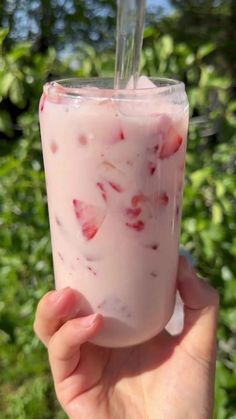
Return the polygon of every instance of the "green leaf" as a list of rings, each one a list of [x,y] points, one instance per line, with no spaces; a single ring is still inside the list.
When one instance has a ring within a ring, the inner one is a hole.
[[[233,279],[233,275],[230,269],[226,266],[222,266],[221,270],[222,278],[226,281],[232,280]]]
[[[179,43],[176,45],[175,54],[177,54],[186,58],[188,56],[191,54],[192,54],[192,52],[188,45],[185,43]]]
[[[0,46],[1,46],[4,40],[7,36],[9,32],[8,28],[0,28]]]
[[[217,198],[221,199],[225,194],[226,193],[226,189],[222,181],[218,181],[218,179],[215,183],[216,190],[216,194]]]
[[[9,90],[15,78],[13,74],[9,71],[4,74],[3,73],[0,77],[0,95],[5,96],[7,96]]]
[[[212,220],[214,224],[220,224],[222,222],[223,218],[223,214],[221,206],[216,202],[212,204]]]
[[[30,42],[24,42],[26,43],[22,43],[16,44],[16,45],[13,49],[10,54],[10,56],[14,61],[18,60],[23,57],[27,56],[31,53],[32,47],[32,43]]]
[[[167,56],[169,56],[173,51],[173,39],[168,35],[164,35],[162,38],[162,43],[163,53]]]
[[[228,105],[227,110],[230,112],[236,112],[236,101],[231,101]]]
[[[144,39],[151,37],[154,35],[155,35],[155,31],[154,28],[149,26],[150,27],[146,27],[144,31]]]
[[[207,180],[211,173],[211,168],[207,168],[209,167],[197,170],[190,175],[190,178],[194,188],[198,189],[203,183]]]
[[[228,89],[231,85],[232,81],[230,77],[226,75],[224,76],[219,76],[215,71],[214,67],[210,66],[202,65],[201,68],[201,75],[199,83],[200,87],[204,88],[205,87],[218,88],[223,90],[224,89]]]
[[[10,100],[11,98],[12,103],[19,106],[20,108],[24,106],[25,102],[24,90],[24,86],[21,80],[15,78],[10,87],[9,94]]]
[[[232,330],[236,331],[236,308],[231,307],[230,309],[226,309],[223,311],[222,311],[221,315],[225,322],[230,324]],[[236,383],[235,384],[236,386]]]
[[[197,57],[200,61],[202,59],[217,49],[216,45],[212,43],[210,43],[200,46],[197,52]]]
[[[13,125],[10,114],[6,111],[2,110],[4,111],[0,111],[0,132],[4,133],[5,134],[9,137],[11,137],[14,135],[13,126]]]

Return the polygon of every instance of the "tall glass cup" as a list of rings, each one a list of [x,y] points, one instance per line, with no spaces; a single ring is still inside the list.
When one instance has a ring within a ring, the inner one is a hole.
[[[100,346],[119,347],[137,344],[157,335],[165,326],[173,313],[176,290],[176,277],[181,216],[181,207],[188,122],[188,103],[183,82],[166,79],[152,79],[153,84],[144,77],[138,90],[116,90],[112,88],[113,80],[101,79],[80,80],[75,78],[46,84],[40,103],[40,122],[46,178],[56,289],[68,286],[78,290],[82,295],[81,316],[100,311],[104,317],[104,326],[99,336],[92,341]]]

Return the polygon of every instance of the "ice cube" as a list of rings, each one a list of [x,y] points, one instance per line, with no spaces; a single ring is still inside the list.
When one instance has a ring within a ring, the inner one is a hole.
[[[156,88],[156,85],[146,76],[140,76],[137,83],[137,89],[145,89]],[[127,84],[126,89],[133,89],[134,81],[133,75]]]

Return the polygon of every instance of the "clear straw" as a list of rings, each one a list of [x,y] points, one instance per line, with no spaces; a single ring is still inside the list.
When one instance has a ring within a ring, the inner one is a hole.
[[[145,16],[145,0],[118,0],[117,30],[116,49],[115,85],[115,89],[119,89],[124,88],[130,80],[130,88],[136,88],[139,75],[140,61],[142,47]]]

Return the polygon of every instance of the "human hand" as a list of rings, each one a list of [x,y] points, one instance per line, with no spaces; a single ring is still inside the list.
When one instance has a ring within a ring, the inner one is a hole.
[[[198,278],[194,270],[184,257],[180,257],[178,275],[178,288],[184,303],[185,319],[183,333],[174,337],[164,331],[149,341],[131,348],[113,349],[99,347],[87,342],[93,337],[98,334],[102,327],[102,316],[98,314],[82,318],[78,318],[81,298],[78,292],[69,288],[58,291],[52,291],[44,296],[38,305],[35,322],[35,332],[48,349],[49,356],[57,397],[70,419],[212,419],[214,395],[214,382],[216,351],[216,334],[219,300],[217,292],[206,283]]]

